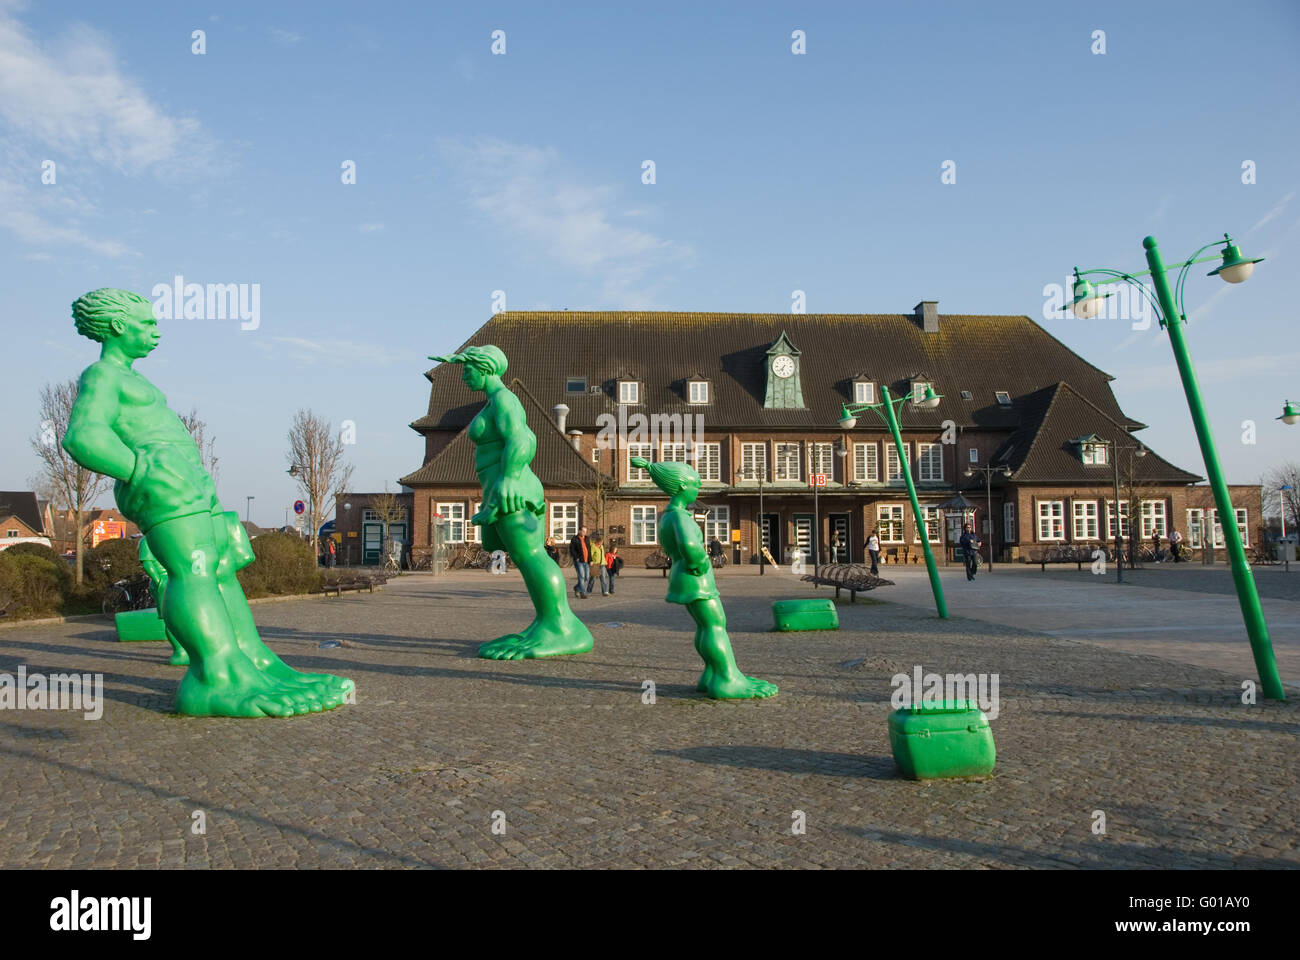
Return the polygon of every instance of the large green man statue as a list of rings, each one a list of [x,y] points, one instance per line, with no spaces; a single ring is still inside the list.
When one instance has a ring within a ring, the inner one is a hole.
[[[586,626],[571,612],[561,570],[544,550],[545,531],[543,521],[546,511],[542,484],[530,468],[538,440],[528,425],[520,399],[502,382],[508,360],[499,348],[489,345],[470,347],[457,355],[429,357],[437,361],[463,364],[462,381],[472,390],[486,393],[487,402],[468,427],[468,434],[476,449],[476,469],[483,492],[482,508],[470,520],[482,528],[482,544],[487,551],[505,550],[521,572],[536,612],[533,622],[520,633],[508,634],[481,645],[478,656],[490,659],[518,659],[580,654],[592,650],[593,638]]]
[[[671,498],[657,523],[657,537],[660,547],[671,561],[666,602],[685,605],[696,624],[695,648],[705,665],[696,689],[715,699],[742,699],[771,697],[779,691],[775,684],[742,674],[737,666],[726,629],[726,619],[701,531],[688,507],[698,499],[702,479],[691,465],[679,462],[649,462],[639,457],[631,457],[630,465],[649,471],[652,482]]]
[[[352,699],[353,681],[325,674],[304,674],[291,669],[261,641],[235,572],[255,559],[235,512],[223,512],[194,440],[177,415],[167,408],[164,394],[131,366],[158,346],[159,333],[149,300],[135,293],[105,287],[82,296],[71,306],[77,332],[103,345],[100,359],[83,372],[63,445],[78,464],[114,478],[117,507],[143,531],[149,554],[165,572],[159,604],[169,635],[175,637],[190,662],[176,697],[176,712],[192,716],[288,716],[330,709]]]

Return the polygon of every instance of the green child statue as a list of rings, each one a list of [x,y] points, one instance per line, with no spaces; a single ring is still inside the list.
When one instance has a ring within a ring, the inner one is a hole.
[[[463,364],[462,381],[472,390],[486,393],[487,402],[468,427],[468,438],[475,444],[476,470],[484,494],[481,509],[470,520],[481,527],[484,550],[505,550],[522,575],[535,610],[534,621],[520,633],[508,634],[481,645],[478,656],[489,659],[524,659],[587,653],[595,643],[589,629],[571,612],[561,570],[545,551],[543,521],[546,511],[542,484],[530,468],[537,446],[536,436],[528,426],[525,412],[518,398],[502,381],[508,360],[498,347],[487,345],[469,347],[460,354],[429,357],[442,362]]]
[[[140,554],[163,568],[152,577],[160,586],[158,602],[168,633],[182,648],[171,662],[189,659],[177,696],[176,711],[188,716],[281,717],[332,709],[352,699],[353,681],[325,674],[305,674],[291,669],[261,641],[236,573],[255,559],[236,513],[222,510],[196,444],[178,416],[167,408],[164,394],[131,366],[158,346],[159,334],[150,301],[135,293],[105,287],[82,296],[71,306],[77,332],[103,345],[100,359],[84,371],[62,446],[85,468],[113,477],[117,507],[142,530],[148,546]]]
[[[742,674],[737,666],[726,629],[726,619],[701,531],[687,507],[699,497],[701,479],[695,469],[682,462],[649,462],[639,457],[631,457],[631,466],[648,470],[655,485],[672,499],[656,524],[659,546],[671,561],[666,602],[684,604],[696,623],[695,648],[706,664],[696,689],[715,699],[744,699],[769,697],[778,693],[776,684]]]

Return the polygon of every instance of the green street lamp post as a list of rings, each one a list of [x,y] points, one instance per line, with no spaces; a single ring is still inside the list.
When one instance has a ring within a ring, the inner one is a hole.
[[[907,402],[907,395],[892,399],[888,387],[882,384],[881,390],[882,402],[875,404],[842,405],[842,414],[838,425],[846,431],[855,428],[858,415],[869,410],[881,417],[888,426],[892,435],[917,526],[918,534],[922,544],[927,570],[939,618],[948,618],[946,602],[932,551],[929,544],[928,527],[921,509],[911,474],[910,464],[901,436],[895,406]],[[924,399],[915,403],[919,408],[930,409],[937,407],[942,397],[934,392],[933,387],[927,384]]]
[[[1224,478],[1196,375],[1188,352],[1183,329],[1187,321],[1183,306],[1183,289],[1190,266],[1222,257],[1220,265],[1208,273],[1232,284],[1245,281],[1262,258],[1245,258],[1227,233],[1223,239],[1204,245],[1188,260],[1165,267],[1154,236],[1143,239],[1149,270],[1134,275],[1106,267],[1076,272],[1072,299],[1068,306],[1079,319],[1090,319],[1098,315],[1108,294],[1098,292],[1085,275],[1102,275],[1099,285],[1125,281],[1141,292],[1155,309],[1161,326],[1167,330],[1199,443],[1219,516],[1226,519],[1222,526],[1236,590],[1264,697],[1276,700],[1286,700],[1253,574],[1243,547],[1227,485]],[[1170,288],[1167,271],[1180,268],[1174,290]],[[1155,297],[1149,289],[1136,278],[1151,275]],[[1199,257],[1204,251],[1222,245],[1223,251],[1207,257]]]

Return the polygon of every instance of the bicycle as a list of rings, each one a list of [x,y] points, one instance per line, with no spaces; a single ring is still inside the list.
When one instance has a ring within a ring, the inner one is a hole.
[[[116,613],[149,608],[155,606],[149,578],[143,574],[138,576],[117,581],[109,587],[101,605],[102,614],[113,617]]]
[[[711,555],[710,560],[711,564],[714,569],[719,569],[727,565],[728,561],[724,553],[717,555]]]

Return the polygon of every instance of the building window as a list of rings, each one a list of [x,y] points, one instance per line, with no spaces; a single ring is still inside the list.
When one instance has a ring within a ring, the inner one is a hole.
[[[1239,533],[1243,547],[1250,547],[1248,531],[1248,516],[1246,508],[1234,508]]]
[[[979,452],[977,448],[969,448],[968,459],[969,457],[969,463],[974,464],[979,464]]]
[[[862,482],[879,482],[878,459],[878,447],[876,441],[865,443],[854,443],[854,480]]]
[[[960,393],[961,399],[965,401],[971,401],[973,398],[973,394],[968,390],[961,390]]]
[[[817,442],[810,445],[809,456],[809,474],[825,474],[829,479],[833,479],[833,465],[834,455],[833,444]]]
[[[1037,505],[1038,523],[1038,540],[1043,541],[1063,540],[1065,537],[1063,520],[1064,516],[1064,501],[1039,501]]]
[[[899,505],[878,505],[877,510],[877,522],[878,536],[882,543],[903,543],[903,507]]]
[[[586,378],[570,377],[566,379],[565,392],[569,394],[585,394],[587,391],[587,383]]]
[[[912,381],[912,403],[919,404],[925,401],[926,397],[926,391],[930,384],[925,381]]]
[[[741,474],[739,478],[753,482],[760,480],[768,480],[766,443],[741,443]]]
[[[600,449],[601,448],[597,447],[592,449],[592,463],[600,463]]]
[[[720,443],[715,443],[694,443],[695,468],[703,481],[720,481]]]
[[[19,535],[19,530],[15,529],[10,529],[6,531],[6,538],[17,538]]]
[[[639,382],[633,381],[619,381],[619,403],[624,404],[636,404],[640,402],[639,397]]]
[[[995,391],[995,397],[998,404],[1004,406],[1011,405],[1011,397],[1007,391]]]
[[[549,535],[558,541],[567,541],[577,534],[579,527],[579,504],[575,502],[553,502],[550,506],[550,518]]]
[[[634,467],[631,463],[631,457],[640,457],[648,461],[652,460],[653,454],[653,446],[648,443],[630,443],[626,445],[627,455],[627,476],[628,482],[638,483],[643,482],[650,482],[650,475],[648,470]]]
[[[1155,536],[1164,537],[1166,533],[1165,512],[1166,505],[1164,500],[1142,500],[1141,505],[1141,526],[1143,539],[1149,539]]]
[[[687,443],[681,442],[674,442],[672,443],[662,443],[660,447],[660,460],[666,462],[673,462],[688,463]]]
[[[774,480],[779,481],[796,481],[800,479],[799,459],[800,443],[776,443],[774,451]]]
[[[638,545],[651,545],[656,544],[656,530],[657,508],[652,505],[644,506],[631,506],[632,543]]]
[[[1086,465],[1104,465],[1108,463],[1108,459],[1107,455],[1108,449],[1106,445],[1098,443],[1084,443],[1082,446],[1082,462]]]
[[[1014,502],[1005,502],[1003,505],[1003,543],[1013,543],[1017,541],[1015,515],[1015,506]]]
[[[690,404],[705,404],[709,403],[709,383],[706,381],[691,381],[688,385],[688,399]]]
[[[730,519],[729,506],[718,506],[708,508],[704,525],[704,534],[706,542],[715,537],[724,544],[728,543],[730,538]]]
[[[382,523],[383,519],[379,513],[372,509],[362,509],[362,522],[366,522],[373,523],[378,522]]]
[[[903,482],[904,478],[901,471],[895,444],[886,441],[885,445],[886,459],[886,482]],[[910,445],[904,441],[904,454],[910,471]]]
[[[1187,524],[1188,532],[1187,536],[1189,548],[1199,548],[1203,547],[1204,511],[1199,508],[1187,509]]]
[[[1073,500],[1073,540],[1078,541],[1091,541],[1099,539],[1098,504],[1094,501],[1077,500]]]
[[[944,479],[942,447],[939,443],[918,442],[918,477],[920,481],[940,481]]]
[[[482,543],[481,532],[481,527],[470,522],[466,523],[466,542],[477,543]],[[481,510],[482,504],[480,500],[473,503],[470,519]]]
[[[1119,501],[1120,517],[1119,521],[1120,535],[1124,540],[1130,538],[1128,500]],[[1115,515],[1114,501],[1107,501],[1107,540],[1112,542],[1115,538]]]
[[[928,506],[922,505],[922,512],[927,530],[928,537],[930,544],[935,544],[939,543],[939,519],[937,506]],[[919,531],[914,531],[913,543],[920,543]]]
[[[856,381],[854,384],[854,404],[871,404],[876,402],[875,398],[874,383],[867,381]]]
[[[464,543],[466,538],[465,507],[464,502],[440,502],[436,504],[436,513],[448,521],[446,527],[446,542],[453,543]],[[364,514],[373,511],[363,511],[363,521],[367,519]]]

